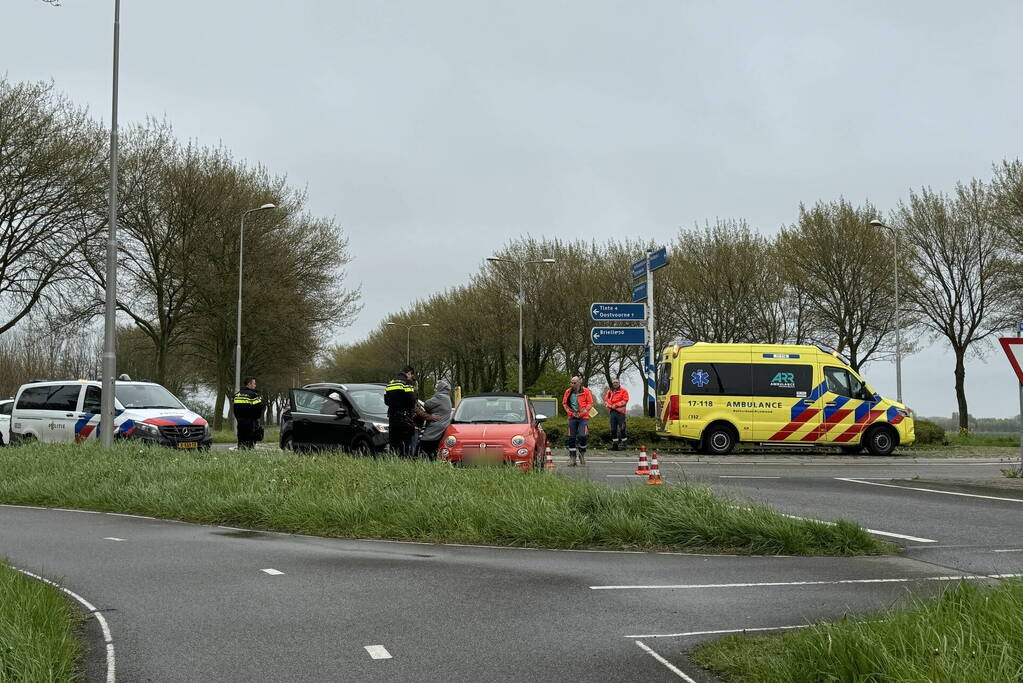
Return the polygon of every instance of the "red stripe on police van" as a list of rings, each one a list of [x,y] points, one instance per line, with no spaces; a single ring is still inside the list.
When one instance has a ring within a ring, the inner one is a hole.
[[[870,410],[861,421],[857,421],[844,432],[835,439],[835,442],[847,442],[859,434],[865,427],[874,422],[886,412],[883,410]]]
[[[783,440],[795,432],[809,420],[817,415],[821,409],[815,409],[807,408],[793,420],[775,434],[768,440]]]
[[[835,412],[829,417],[825,418],[822,424],[802,438],[802,441],[815,441],[822,438],[836,425],[846,418],[855,409],[847,409],[845,410],[839,410]]]

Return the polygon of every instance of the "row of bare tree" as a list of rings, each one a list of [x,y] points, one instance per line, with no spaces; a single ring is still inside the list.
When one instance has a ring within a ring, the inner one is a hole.
[[[857,206],[843,199],[800,207],[798,221],[770,238],[741,220],[723,220],[679,232],[670,248],[670,264],[654,274],[658,348],[677,338],[714,342],[820,343],[844,352],[855,369],[871,361],[892,359],[896,341],[895,264],[897,254],[901,301],[902,354],[911,353],[923,338],[947,344],[954,356],[953,382],[960,416],[966,429],[965,358],[1019,318],[1023,285],[1023,164],[1014,160],[996,165],[991,182],[971,181],[946,194],[927,189],[916,190],[887,215],[867,202]],[[516,384],[519,280],[524,279],[524,378],[527,391],[552,393],[565,387],[570,373],[607,384],[613,376],[641,368],[641,351],[634,347],[595,347],[589,339],[591,302],[630,300],[629,266],[650,246],[638,240],[590,242],[522,238],[511,241],[496,255],[515,261],[556,258],[556,265],[485,263],[467,284],[417,302],[390,317],[362,342],[334,348],[322,374],[357,381],[379,381],[393,373],[404,358],[408,324],[430,323],[412,331],[412,360],[424,377],[450,377],[470,392],[514,388]]]
[[[287,388],[297,373],[311,366],[323,340],[336,328],[347,323],[358,309],[359,292],[344,288],[344,270],[350,259],[346,236],[333,220],[309,215],[305,194],[289,186],[286,178],[234,158],[227,149],[179,141],[167,122],[152,120],[126,128],[120,155],[118,249],[119,370],[158,381],[175,391],[199,385],[215,390],[217,416],[233,387],[241,217],[244,211],[272,202],[278,209],[250,214],[244,229],[242,372],[257,375],[272,394]],[[108,147],[104,127],[46,83],[14,83],[0,79],[0,395],[7,395],[28,378],[42,376],[96,376],[99,355],[91,325],[101,313],[104,299]]]

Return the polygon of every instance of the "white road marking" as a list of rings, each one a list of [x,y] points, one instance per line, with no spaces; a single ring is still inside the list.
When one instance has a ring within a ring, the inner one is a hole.
[[[1023,577],[1020,573],[976,575],[971,574],[919,577],[830,580],[780,582],[761,582],[718,584],[678,584],[656,585],[625,585],[589,586],[593,590],[665,589],[702,589],[776,587],[827,585],[903,583],[909,583],[921,581],[951,581],[981,579],[998,579]]]
[[[282,575],[285,573],[278,570],[271,568],[261,569],[261,571],[269,575],[277,576],[278,575]]]
[[[369,645],[363,647],[373,659],[389,659],[393,657],[383,645]]]
[[[127,539],[115,537],[104,537],[103,541],[104,540],[106,540],[118,542],[123,542]]]
[[[880,482],[867,481],[862,479],[846,478],[837,477],[836,480],[847,482],[907,490],[926,492],[957,496],[1012,502],[1023,503],[1023,498],[1010,498],[948,491],[918,487],[913,487],[879,483]]]
[[[652,649],[639,640],[635,640],[636,645],[646,652],[687,683],[696,683],[696,681],[684,673],[684,672],[664,658]]]
[[[936,543],[937,541],[930,539],[872,529],[864,528],[865,531],[872,534],[896,538],[913,541],[921,543]],[[813,521],[822,523],[828,525],[835,525],[835,523],[830,521],[807,518],[782,513],[778,513],[788,518],[804,521]]]
[[[757,632],[808,628],[812,625],[806,624],[792,625],[772,627],[743,628],[735,629],[699,631],[665,634],[626,635],[625,638],[633,639],[648,638],[677,638],[707,635],[720,635],[736,633]]]
[[[620,475],[618,474],[613,474],[611,475],[605,475],[606,477],[611,478],[647,478],[647,475],[625,474]]]
[[[116,671],[115,652],[111,633],[107,621],[99,610],[81,596],[54,582],[25,570],[15,568],[18,572],[54,587],[68,595],[77,601],[91,614],[96,618],[100,625],[106,647],[107,683],[116,683]]]
[[[780,479],[780,476],[768,476],[746,475],[720,475],[719,478],[736,479]]]
[[[58,508],[51,508],[59,511],[64,511],[81,513],[86,514],[103,514],[99,511],[85,510],[56,507]]]
[[[1023,549],[995,549],[991,552],[998,553],[1006,553],[1023,552]]]
[[[132,518],[143,519],[148,519],[152,520],[157,518],[150,516],[121,513],[117,513],[109,512],[107,514],[112,516],[116,516]]]

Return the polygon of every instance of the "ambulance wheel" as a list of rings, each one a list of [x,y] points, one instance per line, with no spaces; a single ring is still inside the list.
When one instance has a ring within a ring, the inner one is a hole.
[[[871,455],[878,456],[888,456],[894,451],[898,441],[897,435],[893,429],[886,425],[880,425],[871,429],[865,436],[863,442]]]
[[[727,455],[734,449],[737,440],[734,430],[730,425],[718,424],[710,427],[704,432],[701,447],[701,452],[711,455]]]

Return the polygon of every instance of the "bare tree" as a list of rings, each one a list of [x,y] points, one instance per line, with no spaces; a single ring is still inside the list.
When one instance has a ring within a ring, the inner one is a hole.
[[[955,356],[955,388],[961,430],[969,429],[965,382],[965,359],[974,348],[1009,323],[1007,313],[1013,305],[1012,292],[1007,285],[1002,236],[994,222],[996,216],[994,198],[982,182],[973,179],[968,185],[958,184],[952,197],[924,188],[919,193],[911,192],[908,203],[900,203],[895,219],[910,248],[906,250],[912,273],[907,290],[907,300],[928,330],[936,337],[947,339]]]
[[[42,83],[14,84],[0,78],[0,335],[12,328],[45,300],[73,299],[74,288],[69,286],[79,276],[85,243],[102,228],[104,134],[100,126],[89,118],[84,110],[73,106],[63,97],[54,93],[52,84]]]

